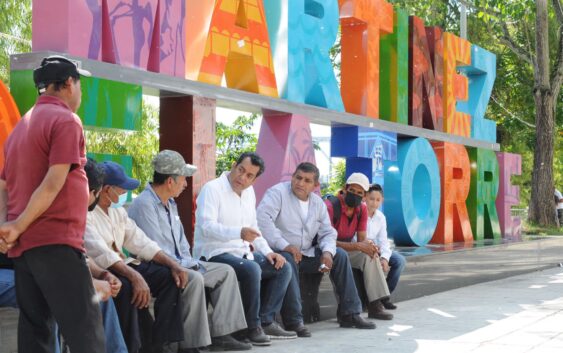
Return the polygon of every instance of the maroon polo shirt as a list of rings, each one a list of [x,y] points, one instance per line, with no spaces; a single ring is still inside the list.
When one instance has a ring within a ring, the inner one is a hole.
[[[360,206],[355,208],[353,214],[350,219],[346,214],[346,205],[344,201],[343,193],[339,193],[337,197],[340,201],[341,207],[341,214],[337,224],[331,224],[337,231],[337,240],[350,242],[354,236],[358,231],[367,231],[368,212],[366,204],[362,202]],[[334,212],[331,201],[326,198],[325,203],[327,207],[331,223],[333,223],[333,216]],[[361,208],[361,215],[358,221],[358,214]]]
[[[88,183],[84,168],[86,161],[84,136],[81,121],[60,98],[50,96],[40,96],[35,105],[18,123],[4,145],[5,163],[0,178],[6,181],[8,195],[7,216],[8,221],[16,219],[26,207],[32,194],[42,182],[50,166],[58,164],[71,164],[71,169],[62,188],[48,209],[32,223],[20,237],[17,244],[8,253],[9,257],[19,257],[24,251],[37,247],[56,244],[67,245],[82,251],[88,203]]]

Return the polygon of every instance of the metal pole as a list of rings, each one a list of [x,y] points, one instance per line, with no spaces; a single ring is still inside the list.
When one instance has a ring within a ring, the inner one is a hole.
[[[460,37],[464,39],[467,39],[467,9],[465,4],[461,2],[460,13]]]

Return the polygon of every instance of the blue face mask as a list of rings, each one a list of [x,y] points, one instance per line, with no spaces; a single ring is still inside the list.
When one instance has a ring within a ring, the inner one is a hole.
[[[125,193],[120,195],[119,195],[117,203],[112,202],[111,204],[111,208],[118,208],[123,207],[126,202],[127,198],[127,193]],[[117,194],[115,191],[113,192],[116,194]]]

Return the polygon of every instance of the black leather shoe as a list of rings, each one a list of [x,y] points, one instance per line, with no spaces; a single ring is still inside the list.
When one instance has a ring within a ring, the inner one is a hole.
[[[389,310],[393,310],[397,309],[397,306],[388,299],[381,301],[385,309]]]
[[[382,302],[379,300],[371,302],[370,302],[368,306],[368,318],[382,320],[391,320],[393,319],[393,315],[385,311]]]
[[[212,345],[208,348],[212,351],[239,351],[250,350],[253,346],[249,343],[242,342],[237,340],[230,335],[226,335],[224,336],[216,337],[212,337]]]
[[[308,329],[303,323],[300,323],[296,325],[289,325],[284,328],[288,331],[292,331],[296,332],[297,336],[300,337],[311,337],[311,333]]]
[[[343,315],[340,320],[340,327],[347,328],[352,328],[354,327],[360,329],[375,329],[376,327],[375,323],[368,321],[364,319],[358,314],[354,314],[350,315]]]

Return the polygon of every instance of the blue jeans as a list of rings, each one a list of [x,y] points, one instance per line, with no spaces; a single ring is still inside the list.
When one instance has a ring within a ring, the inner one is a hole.
[[[285,326],[293,326],[303,322],[299,277],[300,273],[318,273],[322,251],[316,248],[314,257],[303,256],[300,263],[296,264],[291,254],[287,252],[281,252],[293,270],[291,279],[283,305],[281,313]],[[336,248],[336,253],[333,259],[333,266],[329,275],[339,302],[341,315],[359,314],[362,310],[361,304],[356,287],[351,267],[347,253],[340,248]]]
[[[102,313],[103,322],[106,342],[106,353],[128,353],[127,348],[120,327],[116,309],[112,299],[110,299],[104,302],[100,302],[100,309]]]
[[[16,293],[15,288],[14,271],[10,269],[0,269],[0,307],[10,307],[17,308]]]
[[[287,264],[277,271],[264,255],[258,253],[254,253],[254,260],[237,257],[228,253],[224,253],[213,257],[208,261],[227,264],[233,267],[240,283],[240,289],[248,328],[251,329],[262,326],[268,325],[274,321],[275,315],[281,308],[289,284],[292,277],[291,268]]]
[[[401,274],[406,264],[406,260],[404,256],[395,251],[392,251],[392,254],[389,260],[389,265],[390,269],[386,279],[389,291],[392,293],[396,287],[398,283]]]

